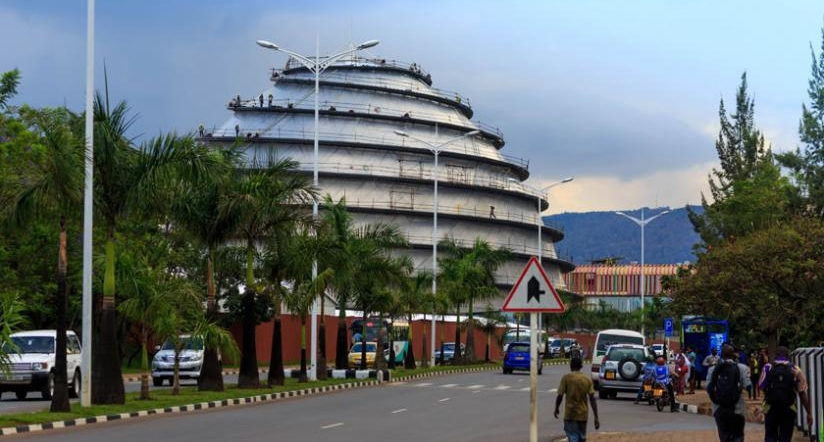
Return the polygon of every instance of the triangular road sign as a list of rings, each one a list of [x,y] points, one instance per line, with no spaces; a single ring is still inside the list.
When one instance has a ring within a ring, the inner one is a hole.
[[[532,256],[521,275],[506,298],[501,309],[502,311],[517,312],[544,312],[561,313],[565,312],[565,306],[549,280],[542,267],[539,263],[537,257]]]

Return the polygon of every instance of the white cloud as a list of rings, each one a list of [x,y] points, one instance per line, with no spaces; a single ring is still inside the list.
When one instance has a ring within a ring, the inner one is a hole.
[[[709,195],[707,177],[713,167],[718,168],[718,163],[696,164],[684,169],[659,171],[627,180],[622,180],[615,177],[595,176],[576,176],[574,181],[552,188],[548,196],[551,205],[545,215],[567,212],[575,212],[629,210],[641,207],[682,207],[688,204],[693,205],[700,204],[702,191],[705,196]],[[543,187],[558,181],[536,181],[535,186]]]

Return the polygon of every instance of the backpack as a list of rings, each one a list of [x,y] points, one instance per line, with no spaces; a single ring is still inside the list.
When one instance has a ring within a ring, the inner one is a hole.
[[[708,391],[711,401],[716,405],[727,408],[734,408],[741,398],[740,375],[740,371],[737,363],[725,361],[715,366],[712,376],[711,383],[711,387]]]
[[[795,404],[796,398],[795,386],[796,382],[792,367],[788,364],[774,364],[768,372],[765,381],[765,399],[768,405],[784,408],[789,408]]]

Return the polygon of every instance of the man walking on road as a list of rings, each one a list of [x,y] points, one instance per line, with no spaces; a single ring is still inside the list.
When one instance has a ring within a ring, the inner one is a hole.
[[[557,420],[559,416],[559,409],[564,397],[567,397],[564,409],[564,430],[569,442],[585,442],[588,417],[588,410],[587,397],[592,407],[594,419],[594,426],[596,430],[600,428],[596,399],[595,400],[593,383],[589,376],[581,373],[582,363],[581,358],[572,358],[571,363],[571,373],[564,375],[558,388],[554,416]]]
[[[712,408],[717,427],[720,442],[743,442],[747,408],[741,392],[750,387],[749,369],[746,365],[738,363],[735,349],[730,345],[724,344],[721,351],[721,360],[718,364],[710,366],[707,376],[706,389],[712,401]]]
[[[807,395],[808,385],[803,372],[796,366],[789,362],[789,351],[787,347],[779,346],[776,350],[774,361],[765,365],[758,384],[764,393],[764,402],[763,409],[765,416],[765,442],[791,442],[797,409],[796,400],[796,394],[806,411],[807,428],[812,427],[812,417],[809,399]]]

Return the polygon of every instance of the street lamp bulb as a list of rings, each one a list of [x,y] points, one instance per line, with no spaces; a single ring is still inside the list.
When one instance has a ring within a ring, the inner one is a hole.
[[[465,134],[464,136],[468,137],[473,136],[480,134],[480,130],[474,130]]]
[[[564,179],[560,182],[563,183],[567,183],[573,181],[574,177],[568,177]]]
[[[359,50],[367,49],[368,48],[373,47],[379,44],[379,40],[370,40],[360,44],[357,48]]]
[[[260,46],[266,48],[275,50],[279,50],[279,47],[275,44],[271,42],[264,40],[257,40],[256,43]]]
[[[399,136],[404,137],[409,137],[409,134],[403,131],[398,130],[394,130],[394,133]]]

